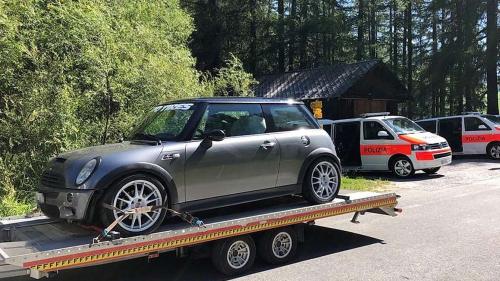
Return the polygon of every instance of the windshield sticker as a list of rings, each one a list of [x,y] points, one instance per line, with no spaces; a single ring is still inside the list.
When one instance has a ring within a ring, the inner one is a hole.
[[[159,106],[155,108],[154,109],[155,112],[166,110],[190,110],[193,105],[192,103],[186,103],[184,104],[170,104],[162,106]]]

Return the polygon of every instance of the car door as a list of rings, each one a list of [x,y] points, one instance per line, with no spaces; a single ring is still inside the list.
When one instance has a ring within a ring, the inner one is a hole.
[[[281,187],[295,185],[298,181],[298,177],[304,161],[311,152],[316,146],[310,143],[317,138],[315,136],[320,134],[324,135],[324,131],[316,124],[313,118],[304,106],[299,104],[263,104],[264,111],[269,122],[274,136],[277,140],[280,146],[281,155],[279,173],[277,182],[277,186]]]
[[[367,121],[362,121],[362,142],[360,146],[360,150],[362,166],[362,169],[367,170],[388,170],[388,163],[389,159],[393,153],[393,147],[395,143],[395,138],[388,129],[379,122],[374,120]],[[380,136],[379,132],[385,132],[387,136]]]
[[[492,128],[487,124],[477,117],[470,116],[466,116],[464,119],[464,129],[462,139],[463,146],[463,150],[464,154],[482,154],[486,153],[486,148],[490,140],[490,136],[494,128]]]
[[[279,166],[280,148],[276,140],[271,134],[267,134],[267,125],[263,116],[262,109],[259,104],[209,104],[197,128],[192,141],[186,145],[185,183],[186,189],[186,201],[199,200],[222,196],[261,190],[275,187]],[[203,134],[215,130],[223,130],[227,137],[220,141],[209,141],[203,138]]]
[[[462,139],[462,117],[455,117],[451,118],[447,118],[439,119],[438,124],[438,134],[447,140],[453,152],[459,152],[459,153],[463,152]]]

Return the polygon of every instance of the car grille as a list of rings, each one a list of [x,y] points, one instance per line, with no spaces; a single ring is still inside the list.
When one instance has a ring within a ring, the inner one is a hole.
[[[42,174],[41,183],[42,185],[47,187],[56,188],[64,188],[65,186],[65,180],[63,176],[50,171],[46,171]]]
[[[443,157],[451,156],[451,152],[445,152],[447,153],[436,154],[434,155],[434,159],[445,158]]]
[[[447,142],[440,142],[442,143],[437,143],[429,144],[430,149],[436,149],[447,148],[449,146]]]

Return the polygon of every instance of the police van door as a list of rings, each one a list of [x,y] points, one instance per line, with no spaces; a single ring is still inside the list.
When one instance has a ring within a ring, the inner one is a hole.
[[[362,128],[362,138],[360,147],[360,151],[362,163],[362,170],[388,170],[388,161],[391,156],[391,147],[395,144],[395,139],[388,129],[383,126],[380,122],[373,120],[369,120],[367,121],[363,121]]]
[[[492,128],[478,117],[471,116],[469,117],[464,117],[464,129],[462,139],[463,146],[463,150],[464,154],[485,154],[487,145],[492,139],[493,132],[494,128]]]

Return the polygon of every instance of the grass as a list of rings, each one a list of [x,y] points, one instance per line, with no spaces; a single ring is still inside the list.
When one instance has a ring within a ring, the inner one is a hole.
[[[365,191],[374,191],[379,192],[386,191],[391,189],[391,183],[386,180],[378,178],[373,179],[371,178],[365,178],[356,176],[356,177],[347,176],[342,178],[342,183],[340,188],[348,190]]]
[[[8,195],[0,199],[0,217],[14,216],[19,215],[24,215],[29,213],[33,210],[34,206],[28,202],[21,202],[16,200],[14,196],[10,196]]]

